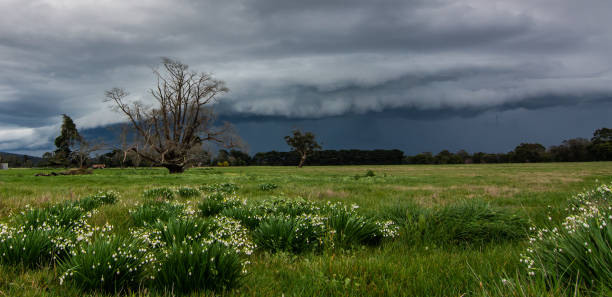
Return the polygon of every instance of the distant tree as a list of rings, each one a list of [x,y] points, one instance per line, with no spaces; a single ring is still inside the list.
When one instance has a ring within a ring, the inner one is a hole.
[[[595,131],[589,147],[589,151],[593,156],[595,160],[604,161],[608,161],[612,160],[612,129],[608,128],[600,128]]]
[[[65,114],[63,114],[63,120],[62,125],[60,129],[60,135],[56,138],[54,142],[56,149],[51,156],[47,155],[49,161],[53,164],[57,165],[61,165],[67,168],[72,162],[72,150],[74,147],[82,138],[77,129],[76,126],[71,118]]]
[[[242,151],[233,149],[229,151],[230,163],[233,166],[245,166],[249,165],[251,161],[251,157],[246,153]]]
[[[300,156],[300,160],[297,168],[301,168],[309,155],[316,151],[321,149],[321,145],[318,144],[315,140],[315,136],[312,132],[307,132],[303,134],[299,129],[292,130],[293,136],[285,136],[284,138],[288,145],[292,147],[292,151],[297,152]]]
[[[444,150],[440,152],[435,156],[435,163],[438,164],[449,164],[452,157],[452,153],[447,150]]]
[[[410,158],[411,159],[411,163],[416,164],[433,164],[434,162],[434,158],[431,152],[425,152],[418,154]]]
[[[575,139],[564,140],[561,145],[555,146],[551,146],[549,149],[549,153],[552,160],[558,162],[579,162],[590,161],[592,158],[589,148],[591,146],[591,142],[589,140],[582,138],[573,138]]]
[[[546,150],[544,146],[538,143],[522,143],[514,149],[513,161],[521,163],[528,162],[542,162],[546,160]]]
[[[228,91],[223,81],[213,79],[211,75],[190,71],[187,65],[164,57],[161,64],[162,71],[153,70],[158,83],[149,93],[158,102],[156,107],[147,107],[142,103],[136,102],[130,103],[126,102],[127,92],[122,89],[115,88],[106,92],[107,101],[112,102],[117,111],[124,114],[130,122],[139,136],[140,142],[138,146],[134,146],[131,150],[152,163],[167,168],[170,173],[181,173],[194,162],[192,158],[194,149],[198,149],[204,142],[213,142],[229,148],[238,146],[241,144],[231,125],[227,123],[220,127],[214,125],[216,116],[212,108],[217,96]]]

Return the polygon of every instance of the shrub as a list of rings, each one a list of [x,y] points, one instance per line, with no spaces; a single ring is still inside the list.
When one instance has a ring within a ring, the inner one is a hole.
[[[129,237],[99,237],[92,244],[84,245],[79,247],[80,252],[74,253],[72,257],[60,262],[59,269],[61,271],[60,284],[68,283],[86,291],[102,291],[108,293],[117,293],[132,290],[136,290],[145,279],[146,275],[146,264],[154,260],[151,254],[147,254],[142,242]]]
[[[169,188],[165,187],[160,187],[162,188],[155,188],[143,191],[143,195],[144,197],[149,199],[170,200],[174,199],[175,198],[175,194],[173,190]]]
[[[182,198],[188,198],[197,197],[201,195],[200,191],[197,189],[186,187],[181,187],[177,189],[178,195]]]
[[[374,171],[370,170],[367,170],[365,174],[365,177],[374,177],[375,175]]]
[[[215,243],[208,245],[196,241],[191,243],[187,243],[173,244],[165,251],[160,259],[160,266],[155,278],[157,287],[161,289],[174,292],[187,293],[206,290],[219,291],[230,289],[238,286],[243,276],[242,270],[243,268],[239,256],[232,250],[219,243]]]
[[[324,233],[323,218],[314,216],[303,216],[301,217],[271,217],[261,222],[259,226],[253,231],[253,238],[256,244],[263,248],[274,252],[283,251],[298,253],[308,250],[312,250],[321,245],[320,239]]]
[[[0,263],[12,265],[18,264],[22,264],[27,267],[33,267],[50,262],[54,254],[54,245],[51,239],[51,235],[49,231],[37,230],[16,230],[8,228],[4,225],[0,225]]]
[[[186,206],[180,204],[176,204],[164,201],[149,201],[139,207],[135,210],[131,211],[131,216],[136,226],[142,226],[154,223],[159,221],[166,222],[171,218],[181,216]]]
[[[273,183],[267,183],[265,184],[260,184],[259,186],[260,190],[265,191],[271,191],[279,187],[277,185]]]

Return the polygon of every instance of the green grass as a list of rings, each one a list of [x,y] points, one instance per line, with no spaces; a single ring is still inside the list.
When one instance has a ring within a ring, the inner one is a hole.
[[[417,231],[402,228],[400,237],[377,246],[361,246],[351,249],[327,249],[297,254],[283,252],[271,253],[262,248],[249,257],[248,273],[238,288],[222,294],[240,296],[434,296],[514,295],[492,285],[523,268],[519,260],[527,245],[527,239],[508,233],[516,229],[505,226],[501,234],[510,234],[508,240],[482,240],[482,232],[500,232],[495,225],[485,229],[473,228],[474,241],[466,245],[462,237],[430,241],[424,240],[405,240],[408,231],[417,233],[419,217],[427,217],[437,210],[453,211],[460,202],[480,202],[473,210],[477,218],[491,216],[490,210],[503,216],[515,214],[537,226],[560,223],[566,215],[567,198],[600,184],[612,182],[612,162],[590,163],[503,164],[487,165],[412,166],[342,166],[320,167],[237,167],[206,169],[191,169],[181,175],[169,175],[165,169],[113,169],[95,170],[93,175],[74,176],[34,177],[35,173],[51,170],[13,169],[0,172],[0,222],[9,222],[28,205],[35,208],[46,207],[68,200],[75,201],[102,191],[114,190],[122,196],[115,204],[100,206],[88,221],[100,227],[107,222],[115,225],[115,231],[123,235],[131,228],[144,222],[166,221],[172,218],[172,207],[151,207],[136,223],[128,211],[151,202],[142,195],[144,190],[156,188],[183,188],[200,189],[204,197],[212,195],[216,192],[235,193],[240,198],[252,202],[279,197],[302,198],[307,201],[356,203],[361,207],[356,211],[365,216],[389,217],[394,212],[396,217],[410,217]],[[62,271],[53,265],[32,269],[4,263],[0,268],[0,296],[67,296],[98,295],[103,293],[87,293],[59,284],[58,278]],[[134,296],[167,295],[172,293],[143,291],[138,285],[128,284],[135,291]],[[184,191],[183,195],[177,195],[176,202],[191,198],[200,203],[208,198],[189,197],[192,192]],[[288,205],[287,212],[303,212],[301,205]],[[540,295],[559,295],[547,291],[547,285],[541,285]],[[248,219],[248,215],[236,210],[233,217]],[[262,184],[278,186],[272,190],[263,190]],[[572,295],[572,288],[563,288],[564,294]],[[375,176],[363,177],[368,170],[375,172]],[[221,293],[203,292],[193,296]],[[460,222],[466,221],[462,216],[455,215]],[[233,213],[227,207],[221,213]],[[195,203],[192,209],[200,211]]]

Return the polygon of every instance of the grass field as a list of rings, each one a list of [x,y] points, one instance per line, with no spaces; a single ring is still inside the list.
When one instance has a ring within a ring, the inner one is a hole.
[[[197,186],[231,182],[238,186],[237,195],[250,201],[264,200],[275,197],[302,198],[313,201],[356,203],[361,207],[357,211],[368,216],[386,217],[397,207],[432,209],[473,201],[488,203],[490,207],[520,216],[536,226],[559,223],[566,215],[567,200],[573,195],[612,180],[612,162],[591,163],[560,163],[428,166],[347,166],[294,168],[290,167],[261,167],[195,168],[178,175],[169,175],[165,169],[112,169],[96,170],[93,175],[72,176],[34,177],[34,173],[51,171],[34,169],[13,169],[0,172],[0,222],[8,222],[11,213],[17,213],[27,206],[40,207],[68,200],[75,200],[101,190],[115,190],[122,196],[117,204],[103,206],[89,219],[92,224],[101,226],[108,222],[114,225],[117,232],[127,231],[132,224],[128,210],[143,202],[143,191],[154,187]],[[442,241],[412,241],[408,230],[400,229],[400,236],[376,246],[363,246],[347,250],[332,249],[296,254],[283,252],[278,253],[256,250],[249,258],[248,274],[240,287],[232,291],[218,294],[249,296],[470,296],[483,294],[482,288],[509,276],[524,273],[519,258],[527,246],[527,239],[465,244],[446,243]],[[19,266],[3,265],[0,272],[0,296],[83,296],[79,290],[59,284],[57,267],[47,266],[40,269],[29,269]],[[163,294],[143,289],[135,295]],[[278,188],[262,190],[264,184],[276,184]],[[372,170],[375,176],[365,177],[367,170]]]

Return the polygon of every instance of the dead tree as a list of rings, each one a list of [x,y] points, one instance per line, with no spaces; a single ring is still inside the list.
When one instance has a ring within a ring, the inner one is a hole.
[[[227,147],[234,147],[241,144],[240,138],[235,134],[233,128],[229,123],[225,123],[221,126],[214,126],[216,116],[212,107],[219,95],[228,91],[224,82],[213,78],[210,74],[193,72],[189,70],[186,64],[163,57],[161,65],[161,70],[153,69],[158,83],[149,93],[156,100],[156,106],[152,107],[139,102],[126,102],[128,94],[124,89],[114,88],[106,92],[106,101],[112,102],[116,110],[124,114],[132,125],[140,140],[140,144],[132,146],[130,150],[156,165],[167,168],[170,173],[182,173],[191,163],[192,150],[198,147],[205,142],[210,142]]]

